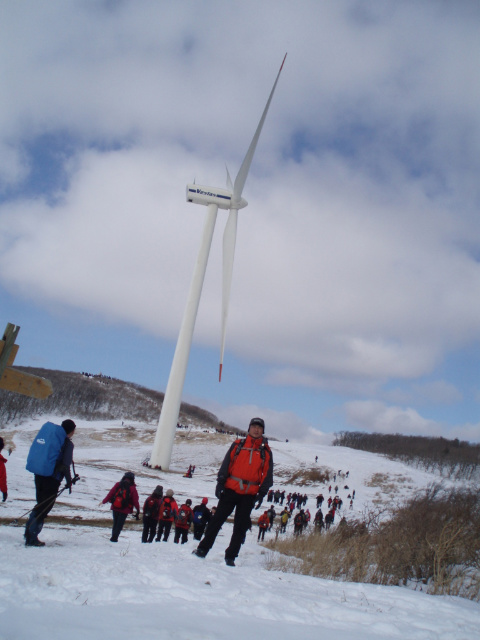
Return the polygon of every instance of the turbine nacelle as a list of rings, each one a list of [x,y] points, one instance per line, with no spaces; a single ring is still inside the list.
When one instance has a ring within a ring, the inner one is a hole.
[[[232,191],[227,189],[215,188],[194,184],[188,184],[186,188],[186,201],[206,206],[213,204],[222,209],[228,210],[233,208],[238,210],[246,207],[248,203],[244,198],[234,201]]]

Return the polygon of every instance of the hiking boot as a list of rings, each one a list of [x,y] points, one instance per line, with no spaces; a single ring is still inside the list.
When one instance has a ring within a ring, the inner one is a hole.
[[[25,546],[41,547],[45,546],[45,543],[37,539],[35,540],[27,541],[25,542]]]
[[[230,558],[225,558],[225,562],[227,566],[229,566],[234,567],[235,565],[234,559]]]
[[[203,549],[197,548],[191,553],[194,555],[195,555],[200,558],[204,558],[206,557],[206,553]]]

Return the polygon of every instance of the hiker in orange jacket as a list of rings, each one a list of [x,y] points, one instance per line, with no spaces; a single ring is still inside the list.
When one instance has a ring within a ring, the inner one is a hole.
[[[258,520],[259,531],[257,541],[263,541],[265,536],[265,533],[268,529],[270,525],[270,520],[268,515],[268,511],[266,511],[261,515]]]
[[[273,462],[272,453],[267,440],[264,436],[265,424],[263,418],[253,418],[250,422],[247,437],[243,439],[237,439],[230,447],[219,470],[217,478],[216,496],[219,500],[218,507],[215,514],[211,519],[207,527],[204,537],[194,552],[198,557],[203,558],[207,555],[214,543],[218,533],[229,516],[235,510],[233,531],[229,546],[225,552],[225,561],[228,566],[235,566],[235,560],[244,541],[247,532],[251,525],[250,514],[255,504],[255,509],[259,509],[269,489],[273,484]]]

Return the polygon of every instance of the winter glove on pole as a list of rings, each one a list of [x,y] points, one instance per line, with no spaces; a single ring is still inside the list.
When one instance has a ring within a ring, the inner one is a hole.
[[[2,492],[3,494],[3,500],[1,501],[5,502],[7,500],[8,494],[7,492]]]
[[[221,483],[217,483],[215,491],[215,495],[217,499],[220,499],[223,493],[224,489],[224,485]]]

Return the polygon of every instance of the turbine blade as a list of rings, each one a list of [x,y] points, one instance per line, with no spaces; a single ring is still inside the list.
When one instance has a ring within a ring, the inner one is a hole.
[[[240,200],[250,167],[263,126],[281,72],[287,55],[286,53],[284,58],[269,97],[261,118],[247,152],[235,180],[232,199],[233,203],[238,203]]]
[[[227,181],[226,179],[227,188],[231,191],[233,192],[233,185],[228,169],[228,168],[226,165]]]
[[[220,356],[219,381],[221,381],[226,334],[226,330],[231,287],[233,271],[233,266],[236,240],[238,211],[235,209],[231,209],[224,231],[223,242],[223,277],[222,300],[222,327]]]

